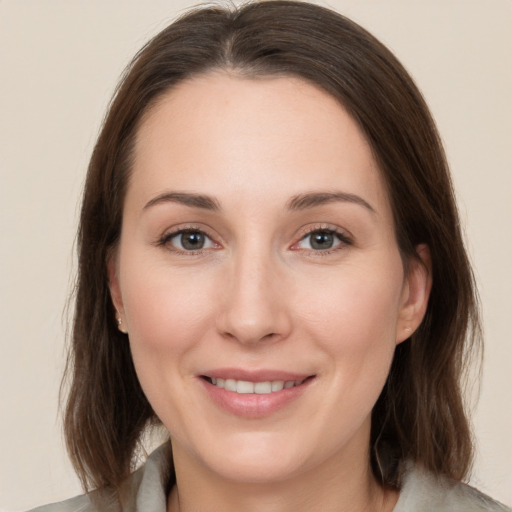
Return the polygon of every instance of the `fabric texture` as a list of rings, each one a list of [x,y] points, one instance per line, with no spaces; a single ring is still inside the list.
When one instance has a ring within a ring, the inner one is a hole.
[[[512,510],[465,484],[438,478],[410,464],[406,469],[399,500],[392,512],[512,512]],[[124,488],[127,498],[125,507],[121,510],[118,504],[104,501],[94,504],[90,495],[82,495],[62,502],[46,505],[32,510],[29,512],[166,512],[166,474],[169,463],[168,456],[169,451],[164,444],[152,453],[144,465],[131,475]]]

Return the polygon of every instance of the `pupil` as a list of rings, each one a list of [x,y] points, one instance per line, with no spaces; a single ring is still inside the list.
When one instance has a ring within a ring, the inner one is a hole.
[[[311,247],[314,249],[323,250],[328,249],[332,247],[334,241],[333,234],[328,232],[317,232],[311,236]]]
[[[205,240],[203,234],[198,232],[191,232],[187,233],[183,233],[181,237],[181,242],[184,249],[190,250],[194,250],[201,249],[204,245]]]

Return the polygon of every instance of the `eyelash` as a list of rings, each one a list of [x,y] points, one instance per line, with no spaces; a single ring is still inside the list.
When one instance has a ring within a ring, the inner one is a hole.
[[[203,235],[215,245],[220,246],[217,242],[215,242],[211,236],[202,228],[195,226],[188,226],[186,227],[180,228],[174,231],[166,233],[158,240],[156,245],[161,247],[165,247],[175,253],[179,255],[184,255],[188,256],[201,255],[205,253],[209,248],[205,249],[203,248],[195,250],[183,250],[173,246],[169,243],[172,239],[180,235],[188,233],[198,233]]]
[[[348,236],[346,232],[338,228],[329,226],[323,224],[309,227],[301,236],[298,241],[293,244],[293,247],[315,233],[322,233],[332,235],[340,242],[340,244],[330,249],[320,250],[306,249],[311,256],[318,257],[322,257],[330,255],[347,247],[353,245],[352,239]]]
[[[333,248],[323,250],[305,249],[309,254],[316,256],[327,256],[335,252],[343,249],[354,244],[352,239],[343,231],[338,228],[331,227],[324,225],[316,225],[307,229],[291,247],[292,250],[301,250],[292,248],[315,233],[322,233],[334,236],[341,243]],[[215,249],[221,246],[203,229],[195,226],[187,226],[165,234],[157,241],[156,246],[165,247],[177,254],[189,256],[202,255],[212,248],[203,248],[195,250],[183,250],[170,245],[170,241],[177,236],[187,233],[198,233],[204,235],[212,244],[216,245]]]

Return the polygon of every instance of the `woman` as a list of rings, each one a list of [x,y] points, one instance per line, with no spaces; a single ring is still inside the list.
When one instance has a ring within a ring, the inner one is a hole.
[[[461,380],[471,350],[480,338],[473,278],[463,246],[449,175],[435,126],[415,85],[390,52],[360,27],[329,10],[303,3],[266,1],[231,10],[208,8],[191,12],[163,31],[140,52],[117,91],[92,157],[85,187],[79,235],[79,275],[70,369],[72,381],[65,421],[68,449],[85,489],[98,491],[43,510],[323,510],[507,510],[460,482],[468,473],[472,455],[471,436],[461,397]],[[144,467],[129,476],[144,429],[156,422],[168,429],[171,442],[153,454]]]

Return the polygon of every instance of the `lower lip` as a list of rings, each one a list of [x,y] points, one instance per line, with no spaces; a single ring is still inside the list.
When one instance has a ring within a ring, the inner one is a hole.
[[[257,394],[255,393],[241,394],[218,387],[203,378],[200,378],[201,383],[215,404],[229,413],[242,417],[249,418],[263,418],[283,409],[302,395],[315,378],[308,378],[300,385],[267,394]]]

